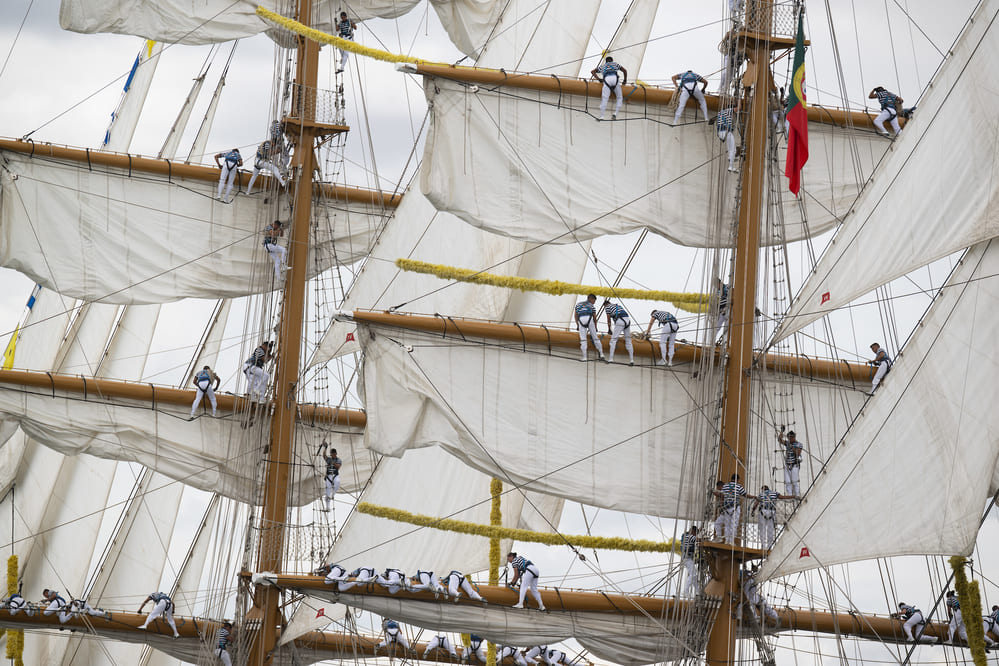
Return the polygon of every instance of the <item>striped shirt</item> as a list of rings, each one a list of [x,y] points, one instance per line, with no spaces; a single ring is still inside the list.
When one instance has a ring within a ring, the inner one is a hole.
[[[721,490],[723,497],[723,508],[727,510],[735,508],[739,506],[739,498],[747,495],[746,491],[744,487],[737,482],[734,481],[724,484]]]
[[[776,510],[776,500],[780,497],[778,492],[771,490],[762,490],[756,498],[760,505],[760,509],[763,510],[772,512]]]
[[[960,609],[960,603],[958,598],[956,594],[954,596],[948,597],[946,601],[946,605],[953,610],[956,611]]]
[[[900,614],[903,619],[907,619],[911,618],[914,614],[921,613],[919,609],[913,606],[904,603],[900,605]]]
[[[685,559],[691,559],[694,557],[697,543],[697,538],[695,534],[688,532],[682,535],[681,544],[681,556]]]
[[[719,291],[719,304],[720,308],[724,308],[728,306],[729,292],[729,285],[723,283]]]
[[[784,450],[784,455],[785,465],[788,467],[793,467],[800,464],[800,453],[802,449],[801,442],[796,439],[793,440],[789,438],[783,442]]]
[[[621,305],[612,303],[607,306],[606,311],[614,320],[630,318],[627,312]]]
[[[258,367],[263,367],[267,353],[263,346],[258,346],[252,353],[247,362],[249,364]]]
[[[271,150],[271,146],[270,141],[263,141],[258,147],[256,154],[256,160],[261,161],[267,160],[270,155]]]
[[[666,311],[662,311],[654,310],[651,316],[661,324],[677,323],[675,316],[671,313]]]
[[[326,464],[326,477],[331,478],[339,475],[339,467],[341,466],[342,462],[340,458],[335,456],[325,456]]]
[[[528,567],[532,565],[533,563],[522,556],[518,556],[512,560],[511,565],[514,569],[522,574],[526,571]]]
[[[595,313],[595,308],[587,299],[576,304],[575,309],[577,317],[581,317],[588,316],[592,317]]]
[[[230,630],[224,626],[219,630],[219,635],[218,648],[221,650],[226,650],[230,642]]]
[[[878,352],[873,363],[880,366],[883,363],[887,363],[889,368],[891,367],[892,361],[890,357],[887,353],[885,349],[879,348]]]
[[[353,39],[354,34],[353,23],[348,19],[344,19],[338,22],[338,32],[340,37],[348,39]]]
[[[617,76],[621,66],[615,62],[611,62],[609,63],[605,63],[597,67],[597,71],[605,77],[609,75]]]
[[[734,110],[732,107],[728,107],[719,111],[716,121],[718,130],[721,131],[729,131],[735,128],[733,122]]]
[[[874,92],[880,104],[881,109],[890,109],[894,110],[896,105],[897,97],[896,95],[886,90],[882,90]]]

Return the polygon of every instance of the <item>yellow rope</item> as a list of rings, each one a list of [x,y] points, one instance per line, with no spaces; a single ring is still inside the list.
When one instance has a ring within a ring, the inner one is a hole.
[[[966,559],[961,556],[955,556],[950,558],[949,562],[955,574],[954,583],[965,624],[969,647],[976,666],[987,666],[987,658],[985,648],[984,627],[980,619],[982,615],[982,607],[978,581],[969,581],[964,570]],[[971,618],[970,623],[966,618]]]
[[[13,660],[15,666],[23,666],[24,630],[7,629],[7,635],[6,652],[5,657],[9,660]],[[7,584],[7,595],[8,597],[18,592],[18,557],[12,554],[8,559]]]
[[[679,542],[671,539],[666,541],[634,540],[617,537],[603,537],[584,535],[566,535],[534,532],[530,530],[478,524],[452,519],[441,519],[363,502],[356,505],[356,510],[374,516],[424,527],[489,538],[512,539],[524,542],[539,543],[552,546],[569,545],[585,548],[639,552],[679,552]]]
[[[496,527],[502,527],[501,497],[503,489],[503,482],[497,478],[492,478],[490,485],[491,500],[490,525]],[[489,550],[489,559],[490,571],[488,580],[490,585],[499,585],[499,570],[501,563],[501,541],[498,536],[490,537]],[[486,666],[496,666],[497,658],[495,643],[487,642]]]
[[[433,275],[439,278],[492,286],[539,292],[553,295],[574,294],[587,295],[592,293],[598,296],[672,302],[677,308],[694,313],[706,312],[709,306],[710,297],[704,294],[655,290],[646,290],[572,284],[560,281],[535,279],[512,276],[504,276],[438,264],[400,258],[395,263],[401,270]]]

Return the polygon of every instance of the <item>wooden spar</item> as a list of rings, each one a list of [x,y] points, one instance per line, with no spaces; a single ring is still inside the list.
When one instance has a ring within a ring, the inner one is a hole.
[[[415,66],[415,73],[484,86],[498,86],[570,95],[587,96],[597,98],[601,96],[602,82],[591,79],[568,78],[506,72],[501,70],[445,65],[420,64]],[[850,126],[867,129],[874,129],[873,120],[876,115],[863,111],[811,105],[807,109],[809,122],[840,126]],[[667,105],[671,103],[673,90],[659,87],[624,85],[622,91],[629,104]],[[704,94],[708,108],[716,112],[719,107],[719,95]]]
[[[197,391],[173,388],[146,383],[138,383],[41,372],[14,370],[0,370],[0,383],[42,389],[48,391],[63,391],[100,398],[113,398],[134,400],[148,403],[152,406],[156,403],[190,407]],[[366,425],[366,414],[360,411],[309,404],[299,405],[298,418],[300,422],[361,428]],[[218,408],[223,411],[236,411],[246,409],[250,404],[246,397],[217,393]]]
[[[32,157],[62,159],[86,165],[105,166],[128,170],[135,173],[153,174],[217,183],[220,171],[214,167],[174,162],[164,159],[97,151],[9,139],[0,139],[0,149],[28,155]],[[372,190],[327,183],[314,183],[314,195],[329,199],[388,208],[398,207],[402,195],[392,195]],[[249,183],[250,174],[244,170],[238,173],[239,182],[245,187]],[[262,174],[260,178],[269,178]]]
[[[350,314],[357,322],[423,331],[456,338],[467,337],[482,338],[505,342],[522,343],[571,349],[579,349],[579,338],[577,333],[562,330],[511,324],[502,324],[470,320],[362,311],[354,311]],[[769,353],[754,362],[754,367],[806,378],[858,383],[869,383],[873,374],[869,365],[822,359]],[[705,353],[718,355],[718,349],[677,342],[674,363],[698,362]],[[656,359],[661,358],[657,341],[637,341],[633,344],[635,356]],[[618,352],[624,353],[623,342],[619,342]]]

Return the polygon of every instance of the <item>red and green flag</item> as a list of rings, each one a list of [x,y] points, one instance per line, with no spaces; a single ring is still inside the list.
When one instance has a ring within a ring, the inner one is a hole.
[[[787,102],[786,118],[788,123],[788,144],[785,174],[789,181],[789,190],[797,196],[800,188],[800,172],[808,158],[807,117],[807,109],[805,83],[805,70],[804,61],[805,51],[803,31],[803,12],[799,12],[799,17],[791,86]]]

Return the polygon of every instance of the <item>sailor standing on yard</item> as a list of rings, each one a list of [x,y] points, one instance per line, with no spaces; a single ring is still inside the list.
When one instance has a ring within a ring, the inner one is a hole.
[[[679,100],[675,114],[674,120],[674,124],[678,124],[689,98],[692,97],[699,103],[703,118],[706,120],[708,116],[708,112],[705,99],[703,94],[707,86],[708,81],[690,69],[685,72],[673,75],[672,80],[674,86],[679,86]],[[701,84],[700,89],[697,84]]]
[[[684,593],[687,596],[694,596],[700,593],[700,587],[696,567],[695,559],[697,554],[698,540],[698,529],[696,525],[692,525],[681,537],[681,561],[685,571],[686,579]]]
[[[576,304],[574,315],[577,324],[581,342],[582,361],[587,361],[587,334],[588,332],[598,351],[600,360],[604,360],[604,355],[602,349],[602,344],[598,335],[595,321],[596,311],[594,305],[597,299],[596,295],[590,293],[585,300]]]
[[[284,233],[283,223],[279,220],[276,220],[264,229],[263,246],[272,260],[274,266],[275,280],[280,281],[282,276],[281,271],[291,267],[285,265],[287,249],[279,245],[279,239]]]
[[[644,337],[649,338],[653,324],[657,321],[661,324],[659,341],[662,360],[664,365],[671,366],[675,350],[675,340],[678,329],[678,321],[672,313],[666,311],[654,310],[651,313],[651,318],[646,333]]]
[[[339,490],[340,486],[339,471],[342,465],[342,461],[337,455],[337,451],[335,448],[329,449],[327,441],[321,444],[320,450],[320,454],[323,458],[326,465],[324,480],[325,489],[324,502],[324,511],[329,512],[333,495]],[[327,455],[327,448],[330,451]]]
[[[961,612],[960,603],[955,591],[952,590],[947,592],[945,601],[950,619],[947,642],[953,643],[955,632],[963,640],[967,642],[968,638],[965,624]]]
[[[221,380],[219,376],[213,372],[209,365],[207,365],[193,377],[192,383],[197,387],[195,402],[192,405],[190,419],[194,418],[198,407],[201,403],[206,394],[212,407],[212,417],[217,416],[217,402],[214,390],[218,389]]]
[[[346,11],[341,11],[340,15],[340,19],[337,25],[338,35],[343,39],[354,41],[354,32],[357,28],[357,24],[348,18]],[[345,69],[347,65],[349,53],[347,50],[340,49],[341,57],[340,66],[335,73],[342,73]]]
[[[873,396],[877,387],[888,372],[892,365],[892,360],[884,349],[882,349],[878,343],[871,343],[870,348],[875,354],[875,358],[868,363],[877,368],[873,377],[872,382],[871,390],[868,395]]]
[[[902,107],[903,102],[902,98],[880,86],[873,89],[869,94],[869,99],[877,99],[880,104],[881,112],[873,121],[879,133],[884,136],[891,136],[884,126],[884,121],[889,120],[896,137],[900,134],[900,126],[898,120],[899,111]]]
[[[767,485],[763,485],[761,491],[755,498],[751,513],[756,514],[759,510],[758,525],[763,550],[769,550],[775,540],[776,528],[776,500],[783,499],[791,499],[792,495],[782,495],[770,489]]]
[[[224,202],[228,202],[234,180],[238,172],[238,168],[244,164],[240,152],[236,147],[229,151],[216,154],[214,158],[217,166],[221,169],[217,195],[218,199]],[[225,187],[225,196],[223,199],[223,187]],[[224,163],[219,161],[224,159]]]
[[[603,85],[601,94],[600,115],[599,119],[604,121],[604,116],[609,97],[612,91],[616,94],[616,102],[615,109],[611,118],[615,120],[623,104],[623,86],[627,81],[627,70],[608,56],[603,64],[591,70],[591,77],[602,81]]]
[[[746,490],[739,482],[739,474],[732,474],[730,482],[724,484],[721,489],[712,491],[714,495],[722,500],[722,509],[714,524],[716,538],[724,539],[729,544],[733,544],[737,532],[741,513],[741,499],[746,496]]]
[[[173,604],[171,598],[163,592],[155,592],[148,595],[146,599],[141,604],[137,612],[141,614],[147,602],[152,601],[154,605],[145,622],[137,628],[145,630],[150,623],[162,615],[174,632],[174,638],[178,638],[179,636],[173,616]]]
[[[606,312],[608,331],[611,335],[608,356],[608,361],[612,363],[618,338],[623,337],[626,349],[629,356],[629,365],[634,366],[634,353],[630,327],[630,316],[623,306],[613,303],[607,298],[603,305]]]
[[[937,638],[923,635],[926,623],[924,617],[920,609],[900,601],[898,606],[900,611],[891,615],[893,617],[904,620],[903,630],[908,641],[917,642],[935,642]],[[916,632],[914,636],[913,632],[914,628]]]
[[[538,568],[530,561],[514,552],[509,552],[506,561],[513,567],[514,575],[508,586],[513,588],[519,580],[520,584],[520,592],[519,603],[513,608],[524,608],[524,602],[528,590],[530,590],[541,611],[546,610],[537,587],[537,582],[540,575]]]
[[[777,434],[778,442],[782,445],[783,449],[785,484],[785,493],[796,498],[800,496],[800,472],[801,456],[803,449],[802,445],[796,438],[795,431],[789,431],[785,439],[784,426],[781,426],[781,431]]]
[[[233,626],[231,622],[225,621],[220,629],[216,653],[224,666],[232,666],[232,661],[229,653],[228,648],[231,643],[231,638],[230,636]]]

